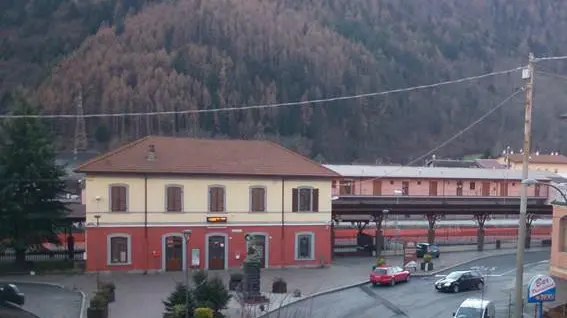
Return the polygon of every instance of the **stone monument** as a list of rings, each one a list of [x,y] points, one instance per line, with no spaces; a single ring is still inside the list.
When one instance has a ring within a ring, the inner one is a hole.
[[[245,237],[248,247],[246,256],[243,265],[244,277],[242,289],[245,303],[263,303],[269,300],[261,294],[261,261],[263,256],[256,243],[254,236],[247,234]]]

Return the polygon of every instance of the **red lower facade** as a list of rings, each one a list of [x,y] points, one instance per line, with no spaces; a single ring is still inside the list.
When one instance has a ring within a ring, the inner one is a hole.
[[[86,269],[91,272],[102,271],[179,271],[187,267],[214,270],[221,270],[241,267],[246,255],[248,244],[245,238],[246,234],[252,235],[261,252],[263,266],[267,268],[282,267],[310,267],[323,265],[331,263],[331,228],[326,225],[287,225],[283,226],[241,226],[209,227],[205,226],[191,227],[168,226],[160,227],[89,227],[86,231],[86,248],[87,254]],[[188,241],[184,239],[183,231],[188,229],[192,231]]]

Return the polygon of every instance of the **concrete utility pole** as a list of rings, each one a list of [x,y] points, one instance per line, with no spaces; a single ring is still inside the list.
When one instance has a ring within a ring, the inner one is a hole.
[[[526,226],[527,214],[527,193],[528,185],[522,182],[521,187],[520,218],[519,223],[519,231],[517,247],[516,273],[515,292],[515,318],[523,318],[523,296],[524,292],[523,283],[523,271],[525,244],[527,228]],[[528,174],[529,160],[531,148],[531,125],[532,117],[533,95],[534,72],[535,68],[534,57],[533,53],[530,53],[528,67],[522,71],[522,79],[526,81],[525,90],[526,101],[525,102],[525,111],[524,134],[523,151],[522,180],[528,179]]]

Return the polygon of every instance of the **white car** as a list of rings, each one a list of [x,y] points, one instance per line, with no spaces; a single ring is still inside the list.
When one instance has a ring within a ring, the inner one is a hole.
[[[453,317],[458,318],[495,318],[495,312],[496,312],[494,303],[490,300],[474,298],[468,298],[460,305],[457,311],[453,313]]]

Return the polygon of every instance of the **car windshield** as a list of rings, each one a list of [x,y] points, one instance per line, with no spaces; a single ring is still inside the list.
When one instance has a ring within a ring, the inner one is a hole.
[[[462,307],[461,306],[455,316],[457,318],[477,318],[482,317],[481,315],[482,311],[480,308]]]
[[[386,275],[388,273],[387,269],[383,268],[376,268],[374,271],[374,273],[382,275]]]
[[[456,279],[461,278],[459,277],[463,274],[458,272],[457,272],[453,272],[446,276],[447,279]]]

